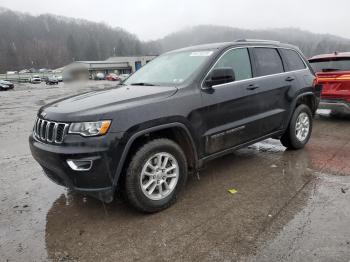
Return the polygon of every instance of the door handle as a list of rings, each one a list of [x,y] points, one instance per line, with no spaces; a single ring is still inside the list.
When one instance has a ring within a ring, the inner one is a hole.
[[[250,90],[254,90],[260,87],[254,84],[251,84],[245,89]]]
[[[290,76],[286,78],[285,81],[291,82],[291,81],[295,80],[295,78]]]

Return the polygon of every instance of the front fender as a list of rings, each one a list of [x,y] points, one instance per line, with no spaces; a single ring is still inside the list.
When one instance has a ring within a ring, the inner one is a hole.
[[[146,134],[167,129],[176,127],[181,129],[186,132],[192,147],[195,157],[196,167],[198,163],[198,156],[196,142],[193,138],[193,136],[190,130],[184,123],[180,122],[170,122],[172,123],[167,123],[153,126],[139,130],[141,128],[139,126],[131,128],[132,129],[125,133],[126,137],[126,143],[120,158],[118,166],[115,173],[113,184],[114,188],[117,184],[120,176],[123,169],[124,163],[125,165],[126,158],[132,145],[136,139]],[[138,131],[131,132],[134,128]]]

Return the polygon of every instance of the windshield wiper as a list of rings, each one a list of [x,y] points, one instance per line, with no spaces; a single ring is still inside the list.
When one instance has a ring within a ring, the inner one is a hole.
[[[129,85],[133,85],[138,86],[136,85],[145,86],[157,86],[154,84],[142,82],[138,82],[140,83],[132,83]]]

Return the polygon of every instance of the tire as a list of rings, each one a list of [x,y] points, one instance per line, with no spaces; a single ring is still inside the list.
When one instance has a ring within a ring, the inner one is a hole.
[[[127,200],[133,207],[142,212],[148,213],[152,213],[160,211],[169,207],[176,201],[178,194],[187,181],[187,161],[184,153],[180,146],[171,140],[162,138],[153,140],[142,146],[133,157],[127,169],[125,180],[125,193]],[[162,171],[157,171],[159,167],[159,159],[162,164],[166,163],[166,166],[160,168],[165,172],[169,169],[168,173],[162,173]]]
[[[283,146],[287,147],[289,149],[295,150],[303,148],[307,143],[311,135],[312,131],[312,113],[309,107],[304,104],[300,104],[295,110],[290,121],[288,128],[282,136],[280,140]],[[299,136],[297,130],[297,124],[298,120],[302,121],[302,120],[306,118],[308,119],[308,128],[306,128],[307,124],[305,122],[302,126],[304,131],[300,131]]]

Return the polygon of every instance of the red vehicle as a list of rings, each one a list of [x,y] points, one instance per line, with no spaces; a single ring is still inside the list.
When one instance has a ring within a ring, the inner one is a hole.
[[[337,113],[345,113],[350,114],[350,52],[342,53],[335,52],[331,54],[318,55],[308,59],[317,76],[317,82],[323,85],[323,88],[321,96],[321,101],[318,108],[325,109],[329,109]]]
[[[120,80],[119,76],[113,73],[111,73],[106,76],[106,80],[113,81],[120,81]]]

